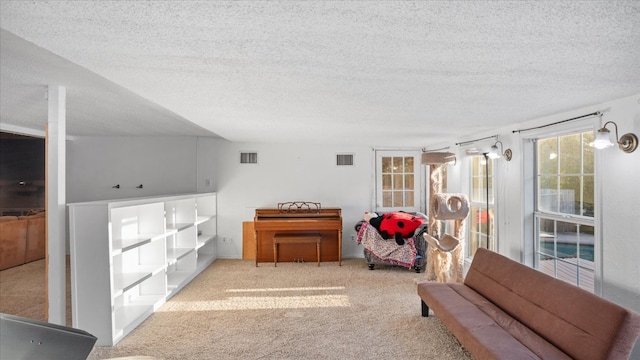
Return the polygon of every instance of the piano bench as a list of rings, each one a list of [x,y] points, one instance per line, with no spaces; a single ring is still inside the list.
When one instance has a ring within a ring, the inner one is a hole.
[[[278,250],[279,244],[287,244],[312,243],[316,243],[317,262],[317,266],[320,266],[320,253],[321,241],[322,237],[318,234],[294,234],[276,233],[273,237],[274,268],[277,266],[278,254]]]

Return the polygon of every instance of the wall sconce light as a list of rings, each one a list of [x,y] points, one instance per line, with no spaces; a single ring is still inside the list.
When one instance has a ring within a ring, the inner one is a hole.
[[[610,123],[614,125],[615,129],[616,142],[621,150],[627,153],[631,153],[637,149],[638,145],[638,137],[632,133],[627,133],[618,138],[618,133],[617,124],[612,121],[607,121],[601,129],[596,132],[594,141],[588,144],[597,149],[602,149],[609,148],[615,144],[610,140],[610,131],[605,127]]]
[[[489,158],[494,159],[501,158],[499,157],[504,156],[507,161],[510,161],[512,158],[512,150],[509,148],[503,151],[503,145],[501,141],[497,140],[491,147],[489,152],[488,155]],[[498,144],[500,144],[500,149],[498,149]]]

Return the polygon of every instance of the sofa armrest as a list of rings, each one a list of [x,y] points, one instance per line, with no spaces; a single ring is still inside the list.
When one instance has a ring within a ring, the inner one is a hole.
[[[25,260],[27,229],[27,221],[19,220],[12,221],[0,222],[0,270],[24,264]]]
[[[46,219],[43,212],[42,214],[21,217],[22,221],[27,221],[26,250],[25,248],[25,262],[29,262],[45,258],[46,250]]]

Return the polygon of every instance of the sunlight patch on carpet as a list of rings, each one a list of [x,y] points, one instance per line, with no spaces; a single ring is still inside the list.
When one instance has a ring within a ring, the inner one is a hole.
[[[337,286],[333,287],[306,287],[284,288],[258,288],[236,289],[227,289],[226,292],[264,292],[287,291],[315,291],[338,290],[343,290],[346,288],[343,286]]]
[[[218,311],[241,310],[285,309],[317,308],[338,307],[346,307],[351,306],[349,299],[346,295],[313,295],[309,296],[296,296],[274,297],[269,296],[261,297],[230,297],[223,300],[201,301],[188,301],[184,302],[176,301],[168,302],[161,307],[157,312],[198,311]]]
[[[304,317],[304,313],[303,313],[299,311],[290,311],[286,313],[285,313],[284,317],[289,318],[300,318]]]

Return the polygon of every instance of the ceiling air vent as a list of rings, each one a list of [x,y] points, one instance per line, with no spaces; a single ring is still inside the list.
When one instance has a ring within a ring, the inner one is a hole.
[[[337,154],[336,161],[337,166],[353,166],[354,164],[354,155],[352,154]]]
[[[257,152],[241,152],[240,155],[240,163],[243,164],[257,164],[258,162],[258,156]]]

